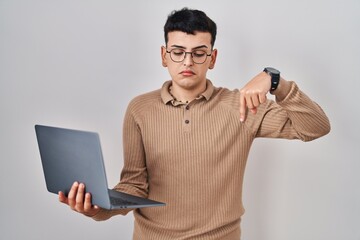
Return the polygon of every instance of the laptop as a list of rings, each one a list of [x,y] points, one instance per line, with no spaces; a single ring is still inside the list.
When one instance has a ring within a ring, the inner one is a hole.
[[[86,192],[92,193],[92,204],[107,209],[134,208],[165,206],[165,203],[143,198],[114,190],[108,189],[107,181],[100,143],[99,134],[92,132],[68,129],[41,125],[35,125],[35,129],[47,188],[49,192],[57,194],[60,190],[67,195],[72,185],[75,181],[85,184]]]

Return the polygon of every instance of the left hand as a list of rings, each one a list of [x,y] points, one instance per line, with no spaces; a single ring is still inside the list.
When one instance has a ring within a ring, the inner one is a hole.
[[[240,122],[244,122],[246,118],[246,109],[248,108],[252,114],[256,114],[258,106],[263,103],[267,101],[267,96],[266,96],[269,91],[271,87],[271,78],[266,72],[262,72],[257,75],[244,86],[240,91]]]

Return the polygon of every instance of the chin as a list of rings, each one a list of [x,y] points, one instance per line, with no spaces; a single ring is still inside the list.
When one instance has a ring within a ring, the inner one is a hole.
[[[199,79],[191,77],[185,77],[187,78],[178,79],[180,80],[175,80],[176,84],[185,89],[190,90],[194,89],[198,87],[202,84],[202,80],[201,82]]]

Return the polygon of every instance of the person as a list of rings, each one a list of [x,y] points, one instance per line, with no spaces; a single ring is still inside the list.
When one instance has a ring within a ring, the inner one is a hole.
[[[202,11],[185,8],[170,13],[164,27],[165,45],[161,47],[162,65],[167,68],[171,77],[171,81],[166,81],[160,89],[135,97],[129,104],[124,118],[123,135],[124,163],[120,181],[113,189],[167,203],[165,207],[112,210],[105,210],[91,204],[91,193],[85,193],[85,184],[75,182],[67,197],[60,191],[59,200],[63,203],[68,204],[72,209],[96,220],[104,220],[119,214],[125,215],[132,210],[135,218],[133,239],[241,239],[240,223],[244,210],[242,202],[242,189],[245,166],[252,142],[258,137],[296,139],[309,142],[326,134],[331,130],[329,120],[321,108],[304,93],[300,90],[295,82],[285,80],[274,67],[262,70],[241,89],[231,90],[215,86],[207,77],[207,71],[215,67],[218,51],[214,47],[217,29],[215,23]],[[268,94],[274,94],[275,100],[268,100]]]

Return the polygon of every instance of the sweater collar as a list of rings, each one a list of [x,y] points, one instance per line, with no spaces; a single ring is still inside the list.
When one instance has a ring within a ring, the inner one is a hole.
[[[172,81],[170,80],[164,83],[161,89],[161,97],[164,104],[166,104],[170,102],[174,103],[176,99],[170,94],[170,86],[172,85]],[[209,80],[207,80],[206,85],[206,90],[202,93],[201,93],[199,97],[203,97],[208,101],[211,97],[214,91],[214,87],[211,81]]]

